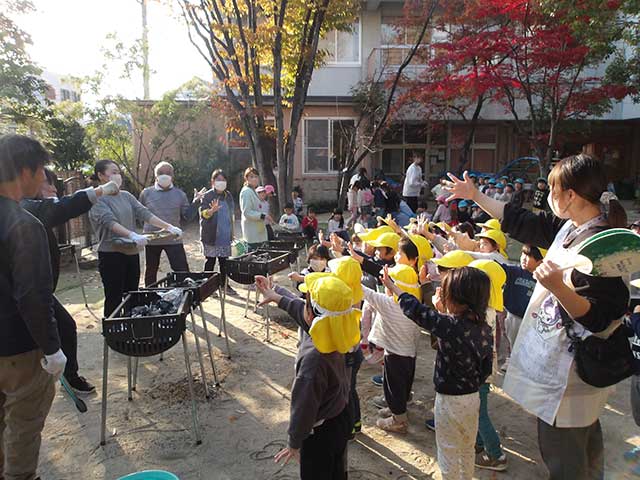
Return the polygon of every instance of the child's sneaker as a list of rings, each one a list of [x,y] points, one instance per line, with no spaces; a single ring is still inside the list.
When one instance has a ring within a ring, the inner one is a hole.
[[[388,407],[386,407],[379,410],[378,413],[379,418],[387,418],[393,415],[391,411]]]
[[[360,433],[362,428],[362,424],[361,420],[355,421],[353,429],[355,433]]]
[[[376,375],[372,377],[372,383],[377,386],[382,387],[383,385],[383,375]]]
[[[434,432],[436,431],[435,419],[433,418],[428,418],[430,419],[426,419],[424,423],[426,428]]]
[[[388,405],[384,396],[385,395],[380,395],[378,396],[374,396],[372,399],[372,403],[376,408],[381,409],[386,408],[389,406]]]
[[[640,447],[636,447],[624,453],[623,456],[624,460],[629,461],[633,461],[640,460]]]
[[[387,431],[397,433],[403,433],[403,434],[408,432],[408,427],[407,414],[401,415],[392,415],[391,417],[378,419],[376,422],[376,426],[381,429]]]
[[[496,459],[491,458],[485,451],[476,455],[475,466],[482,469],[486,469],[496,471],[505,471],[507,468],[507,459],[504,453],[500,458]]]

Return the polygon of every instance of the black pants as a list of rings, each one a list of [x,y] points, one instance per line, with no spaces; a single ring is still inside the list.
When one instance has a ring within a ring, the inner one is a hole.
[[[313,429],[313,433],[304,440],[300,453],[300,480],[346,480],[345,455],[346,447],[352,427],[347,407],[337,417],[327,420],[321,425]]]
[[[308,225],[303,229],[303,233],[307,239],[312,240],[316,238],[317,234],[316,230],[310,225]]]
[[[407,405],[415,375],[416,358],[391,354],[385,354],[384,359],[383,386],[385,398],[389,408],[393,414],[398,415],[405,414],[407,410]]]
[[[53,302],[54,319],[56,319],[61,346],[61,349],[67,358],[67,362],[64,371],[64,375],[67,379],[76,378],[78,374],[77,347],[77,329],[75,321],[58,299],[54,295]]]
[[[404,200],[412,210],[415,214],[418,208],[418,197],[403,197]]]
[[[272,240],[275,239],[275,235],[273,229],[273,228],[270,224],[266,224],[265,227],[267,232],[268,240]]]
[[[214,270],[216,262],[216,258],[219,262],[220,268],[219,267],[220,273],[221,281],[224,281],[226,277],[226,263],[227,257],[207,257],[204,266],[204,271],[209,272],[215,271]]]
[[[549,480],[600,480],[604,478],[604,448],[602,431],[599,420],[590,426],[579,428],[560,428],[549,425],[538,418],[538,441],[543,460],[549,471]]]
[[[351,368],[351,379],[349,400],[348,407],[352,426],[361,421],[361,413],[359,397],[356,386],[357,380],[357,375],[363,361],[363,354],[361,348],[359,347],[355,352],[346,354],[347,366]]]
[[[183,244],[174,244],[172,245],[153,245],[145,247],[145,257],[146,261],[145,276],[145,286],[148,286],[156,282],[162,252],[165,251],[167,255],[172,271],[182,272],[189,271],[187,259]]]
[[[103,284],[105,297],[104,310],[104,316],[107,317],[115,310],[122,301],[125,293],[129,291],[133,291],[139,289],[140,272],[139,255],[128,255],[116,252],[99,252],[99,261],[98,266]]]

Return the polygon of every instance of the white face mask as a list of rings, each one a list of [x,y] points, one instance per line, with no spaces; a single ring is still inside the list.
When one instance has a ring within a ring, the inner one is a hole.
[[[327,265],[327,261],[323,259],[312,259],[308,262],[311,268],[314,272],[320,272],[324,271]]]
[[[571,203],[567,204],[567,205],[563,211],[561,211],[555,202],[552,195],[551,191],[547,197],[547,202],[553,214],[557,217],[563,219],[565,219],[569,218],[567,211]]]
[[[226,190],[227,184],[227,182],[223,180],[216,180],[218,181],[214,181],[214,186],[215,190],[222,192],[222,191]]]
[[[157,176],[157,182],[158,186],[164,189],[167,189],[172,186],[172,178],[170,175],[162,174]]]
[[[122,176],[119,174],[112,174],[109,178],[109,180],[114,182],[119,187],[123,186],[122,185]]]

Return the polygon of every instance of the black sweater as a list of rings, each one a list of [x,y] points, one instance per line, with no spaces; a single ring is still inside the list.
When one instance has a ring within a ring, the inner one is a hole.
[[[46,355],[55,353],[60,347],[60,342],[56,322],[53,316],[53,286],[49,251],[46,233],[41,223],[32,215],[20,207],[16,201],[0,196],[0,275],[0,356],[5,357],[16,355],[40,348]]]
[[[492,328],[485,322],[480,323],[465,317],[456,317],[439,313],[434,309],[420,303],[414,296],[404,292],[399,298],[399,303],[404,314],[422,328],[428,331],[437,338],[438,348],[434,372],[434,383],[436,392],[448,395],[463,395],[477,392],[480,386],[485,383],[492,371],[493,345]]]

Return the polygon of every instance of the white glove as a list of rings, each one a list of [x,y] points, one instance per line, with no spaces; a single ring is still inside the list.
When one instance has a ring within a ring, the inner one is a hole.
[[[141,235],[135,232],[131,232],[128,237],[135,242],[138,246],[145,246],[148,242],[148,238],[143,235]]]
[[[183,232],[180,228],[173,226],[171,226],[166,229],[166,230],[173,235],[174,235],[179,238],[182,237]]]
[[[103,195],[114,195],[118,194],[120,189],[116,182],[112,181],[109,181],[109,182],[99,187],[102,191]]]
[[[44,370],[48,373],[53,376],[57,379],[59,379],[63,373],[67,360],[67,359],[63,352],[60,349],[51,355],[45,355],[41,360],[41,365]]]

